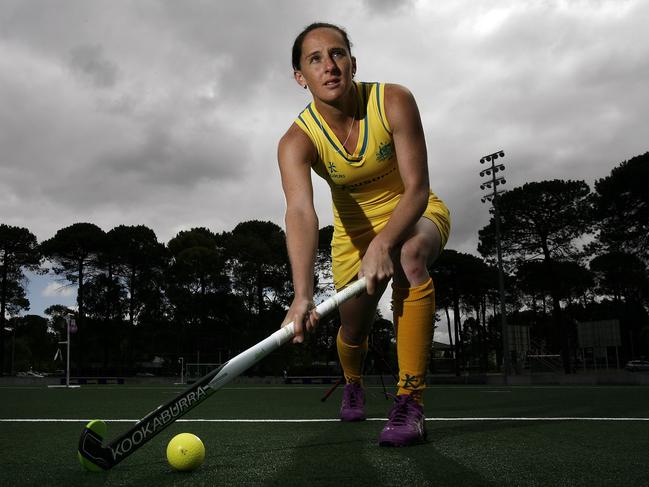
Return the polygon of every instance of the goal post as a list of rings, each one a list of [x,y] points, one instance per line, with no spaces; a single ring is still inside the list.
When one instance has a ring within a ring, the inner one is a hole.
[[[204,376],[213,370],[221,366],[221,363],[185,363],[185,376],[184,378],[187,383],[191,383]]]

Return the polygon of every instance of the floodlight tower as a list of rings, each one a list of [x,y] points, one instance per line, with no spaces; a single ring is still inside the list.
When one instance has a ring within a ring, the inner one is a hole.
[[[502,260],[502,252],[500,226],[499,196],[503,191],[498,189],[498,185],[503,185],[507,182],[503,176],[497,176],[497,173],[504,171],[505,167],[503,164],[496,164],[495,161],[499,158],[504,158],[504,151],[500,150],[491,154],[484,156],[480,159],[480,164],[490,163],[490,166],[480,171],[480,177],[488,176],[488,179],[480,185],[480,190],[490,189],[491,191],[481,198],[482,203],[491,202],[493,205],[493,211],[495,223],[498,268],[499,274],[499,286],[502,336],[503,354],[503,374],[505,384],[508,384],[508,377],[510,373],[510,359],[508,333],[506,317],[504,275]]]

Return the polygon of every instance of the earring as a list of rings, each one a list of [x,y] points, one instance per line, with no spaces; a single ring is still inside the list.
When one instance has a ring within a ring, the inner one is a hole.
[[[307,90],[308,86],[306,85],[305,84],[303,88],[306,90]]]

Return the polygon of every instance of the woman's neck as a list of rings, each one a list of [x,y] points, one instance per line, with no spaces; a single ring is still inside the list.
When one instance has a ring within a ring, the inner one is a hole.
[[[350,118],[355,118],[358,110],[357,95],[356,85],[353,83],[350,90],[341,98],[332,102],[325,102],[319,99],[314,100],[317,110],[327,121],[328,125],[344,125],[348,124]]]

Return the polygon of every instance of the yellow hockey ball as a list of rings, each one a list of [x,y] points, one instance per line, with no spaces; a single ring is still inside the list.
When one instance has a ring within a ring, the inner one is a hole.
[[[196,469],[203,463],[205,456],[205,448],[203,442],[196,435],[189,433],[182,433],[173,437],[169,443],[166,452],[168,461],[172,468],[178,471],[191,471]]]

